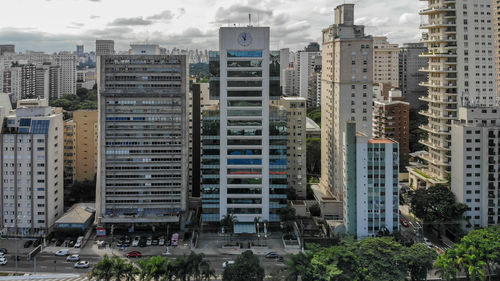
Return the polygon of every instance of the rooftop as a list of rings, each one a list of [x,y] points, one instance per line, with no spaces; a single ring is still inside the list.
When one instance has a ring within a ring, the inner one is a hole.
[[[74,205],[73,205],[70,210],[69,210],[60,218],[56,221],[56,224],[60,224],[63,223],[67,224],[72,223],[84,223],[88,221],[93,215],[95,212],[95,203],[78,203]]]
[[[306,118],[306,130],[321,130],[321,127],[315,122],[311,119],[307,117]]]
[[[381,138],[379,139],[372,139],[367,142],[369,143],[393,143],[395,142],[389,139]]]

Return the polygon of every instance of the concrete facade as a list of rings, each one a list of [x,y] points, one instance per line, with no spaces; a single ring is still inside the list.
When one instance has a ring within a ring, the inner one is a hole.
[[[189,91],[188,80],[188,63],[185,55],[164,55],[144,53],[133,50],[131,55],[99,55],[98,60],[98,81],[99,133],[97,174],[96,223],[106,226],[113,224],[119,227],[149,228],[154,227],[166,227],[168,222],[182,227],[187,206],[188,176],[188,95]]]
[[[410,104],[410,108],[417,109],[426,103],[422,101],[419,98],[427,94],[427,89],[419,84],[426,81],[427,77],[426,73],[420,71],[421,68],[426,68],[428,65],[428,58],[418,56],[422,53],[427,52],[427,49],[423,43],[404,43],[402,47],[400,47],[399,58],[399,86],[406,101]]]
[[[63,126],[62,113],[56,109],[47,106],[45,100],[28,100],[23,104],[19,104],[16,110],[10,112],[6,119],[0,136],[2,147],[2,160],[1,203],[0,226],[5,234],[16,235],[45,236],[50,232],[54,222],[64,213],[63,174]]]
[[[458,120],[454,121],[451,130],[451,150],[453,157],[451,165],[451,188],[456,197],[458,202],[466,204],[468,208],[464,215],[467,221],[461,226],[467,231],[476,228],[486,227],[492,225],[498,225],[500,221],[500,187],[498,181],[498,175],[500,159],[499,155],[500,137],[500,107],[472,107],[468,108],[462,107],[458,113]]]
[[[335,10],[335,24],[323,30],[322,74],[321,121],[322,131],[321,152],[321,175],[320,186],[335,199],[342,200],[343,172],[342,166],[343,162],[343,135],[348,121],[354,121],[358,130],[371,138],[372,130],[372,95],[373,75],[372,71],[373,51],[373,42],[372,37],[364,34],[364,26],[354,25],[354,4],[345,4],[338,6]]]
[[[380,83],[389,84],[393,87],[399,87],[399,49],[398,44],[392,44],[388,42],[387,37],[373,37],[373,83]]]
[[[72,120],[65,120],[64,123],[64,167],[64,186],[70,185],[74,182],[75,178],[76,166],[76,123]]]
[[[112,40],[96,40],[96,56],[105,55],[110,55],[115,54],[114,45],[114,41]]]
[[[76,156],[77,154],[75,169],[75,180],[80,181],[88,180],[91,181],[95,178],[97,170],[98,133],[98,110],[79,110],[73,112],[73,120],[76,126]]]

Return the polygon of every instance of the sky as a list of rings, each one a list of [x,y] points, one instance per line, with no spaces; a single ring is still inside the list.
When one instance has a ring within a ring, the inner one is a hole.
[[[130,42],[144,42],[157,43],[169,49],[176,47],[183,49],[205,49],[216,50],[218,46],[218,28],[222,26],[244,26],[248,24],[248,14],[252,13],[252,25],[267,26],[271,28],[271,49],[288,48],[297,50],[314,41],[321,43],[321,31],[334,22],[333,11],[336,5],[344,3],[355,3],[355,23],[365,25],[365,33],[376,36],[387,36],[392,43],[417,42],[421,32],[418,28],[421,19],[417,11],[423,8],[424,2],[415,0],[241,0],[55,0],[18,0],[14,1],[2,1],[0,23],[0,44],[12,43],[16,45],[16,51],[44,51],[50,53],[63,50],[74,51],[77,44],[84,44],[86,52],[95,50],[95,39],[114,39],[116,51],[127,50]]]

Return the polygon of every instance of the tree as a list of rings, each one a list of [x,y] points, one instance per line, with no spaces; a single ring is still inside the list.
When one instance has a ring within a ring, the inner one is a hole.
[[[407,268],[402,254],[403,246],[395,242],[392,237],[381,237],[379,238],[374,238],[364,239],[354,243],[353,245],[343,243],[348,249],[352,249],[352,252],[359,257],[360,265],[365,280],[405,280],[407,275]]]
[[[321,108],[319,107],[315,108],[308,108],[307,117],[311,119],[316,123],[319,125],[321,125]]]
[[[205,280],[210,281],[211,277],[216,277],[215,270],[212,269],[207,261],[204,260],[200,262],[201,278],[202,281]]]
[[[312,204],[309,208],[309,209],[311,216],[317,216],[317,217],[321,216],[321,209],[318,203],[316,203]]]
[[[346,249],[346,247],[340,246],[333,246],[333,247],[322,249],[321,251],[314,253],[311,261],[311,265],[313,269],[313,275],[317,281],[330,281],[337,280],[341,281],[358,280],[361,276],[359,257],[354,254],[350,249]]]
[[[98,262],[90,272],[89,275],[89,279],[95,279],[101,281],[99,280],[109,281],[114,277],[113,262],[107,255],[104,255],[103,259]]]
[[[426,223],[447,223],[451,221],[461,220],[467,208],[466,204],[456,203],[456,198],[452,191],[445,184],[437,184],[427,189],[417,189],[411,196],[410,204],[411,206],[410,211]]]
[[[411,247],[405,249],[404,254],[404,258],[406,262],[410,275],[411,280],[414,281],[426,280],[428,270],[432,269],[434,262],[438,256],[435,250],[422,243],[412,245]]]
[[[486,280],[488,275],[491,280],[491,276],[494,272],[492,267],[500,262],[500,226],[493,226],[483,229],[471,231],[468,235],[464,236],[460,242],[456,244],[443,255],[439,257],[435,265],[442,278],[448,280],[455,278],[459,272],[464,271],[468,280]]]
[[[171,260],[160,256],[154,256],[146,260],[139,260],[137,263],[140,269],[139,272],[139,279],[146,281],[152,280],[156,281],[163,280],[173,280],[173,276],[177,274]]]
[[[234,264],[231,264],[226,267],[223,274],[223,281],[263,281],[265,276],[265,272],[263,267],[260,264],[258,257],[254,255],[251,251],[245,251],[236,259]]]
[[[311,261],[313,255],[313,251],[307,251],[305,255],[301,252],[294,255],[290,255],[288,259],[285,261],[286,267],[286,280],[297,281],[300,275],[302,281],[313,281],[314,279],[312,270]]]
[[[310,175],[314,175],[318,176],[321,172],[321,139],[319,138],[307,138],[306,143],[306,162],[307,174]]]

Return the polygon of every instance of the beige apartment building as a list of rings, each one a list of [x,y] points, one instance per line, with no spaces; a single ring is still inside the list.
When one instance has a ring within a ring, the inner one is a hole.
[[[398,44],[393,44],[389,43],[387,37],[373,37],[373,83],[379,83],[390,84],[391,87],[399,87],[399,52],[400,52]]]
[[[74,182],[75,178],[76,162],[76,123],[72,120],[65,120],[64,123],[64,133],[63,137],[64,141],[64,184],[66,185],[70,185]]]
[[[343,177],[343,136],[348,121],[355,122],[357,131],[365,134],[370,139],[372,135],[372,131],[373,67],[373,37],[364,34],[364,25],[354,25],[354,4],[344,4],[336,7],[335,12],[335,23],[323,30],[322,66],[321,129],[321,175],[320,186],[324,194],[337,200],[341,200],[342,196]],[[342,216],[341,212],[337,217]]]
[[[76,156],[77,154],[75,169],[75,181],[93,180],[97,171],[97,154],[98,132],[98,110],[79,110],[74,112],[73,113],[73,120],[76,125]]]
[[[307,114],[306,107],[307,99],[303,97],[283,97],[278,101],[274,101],[271,103],[283,106],[287,112],[287,171],[288,187],[295,189],[298,198],[306,199],[307,179],[306,156],[306,112]]]

